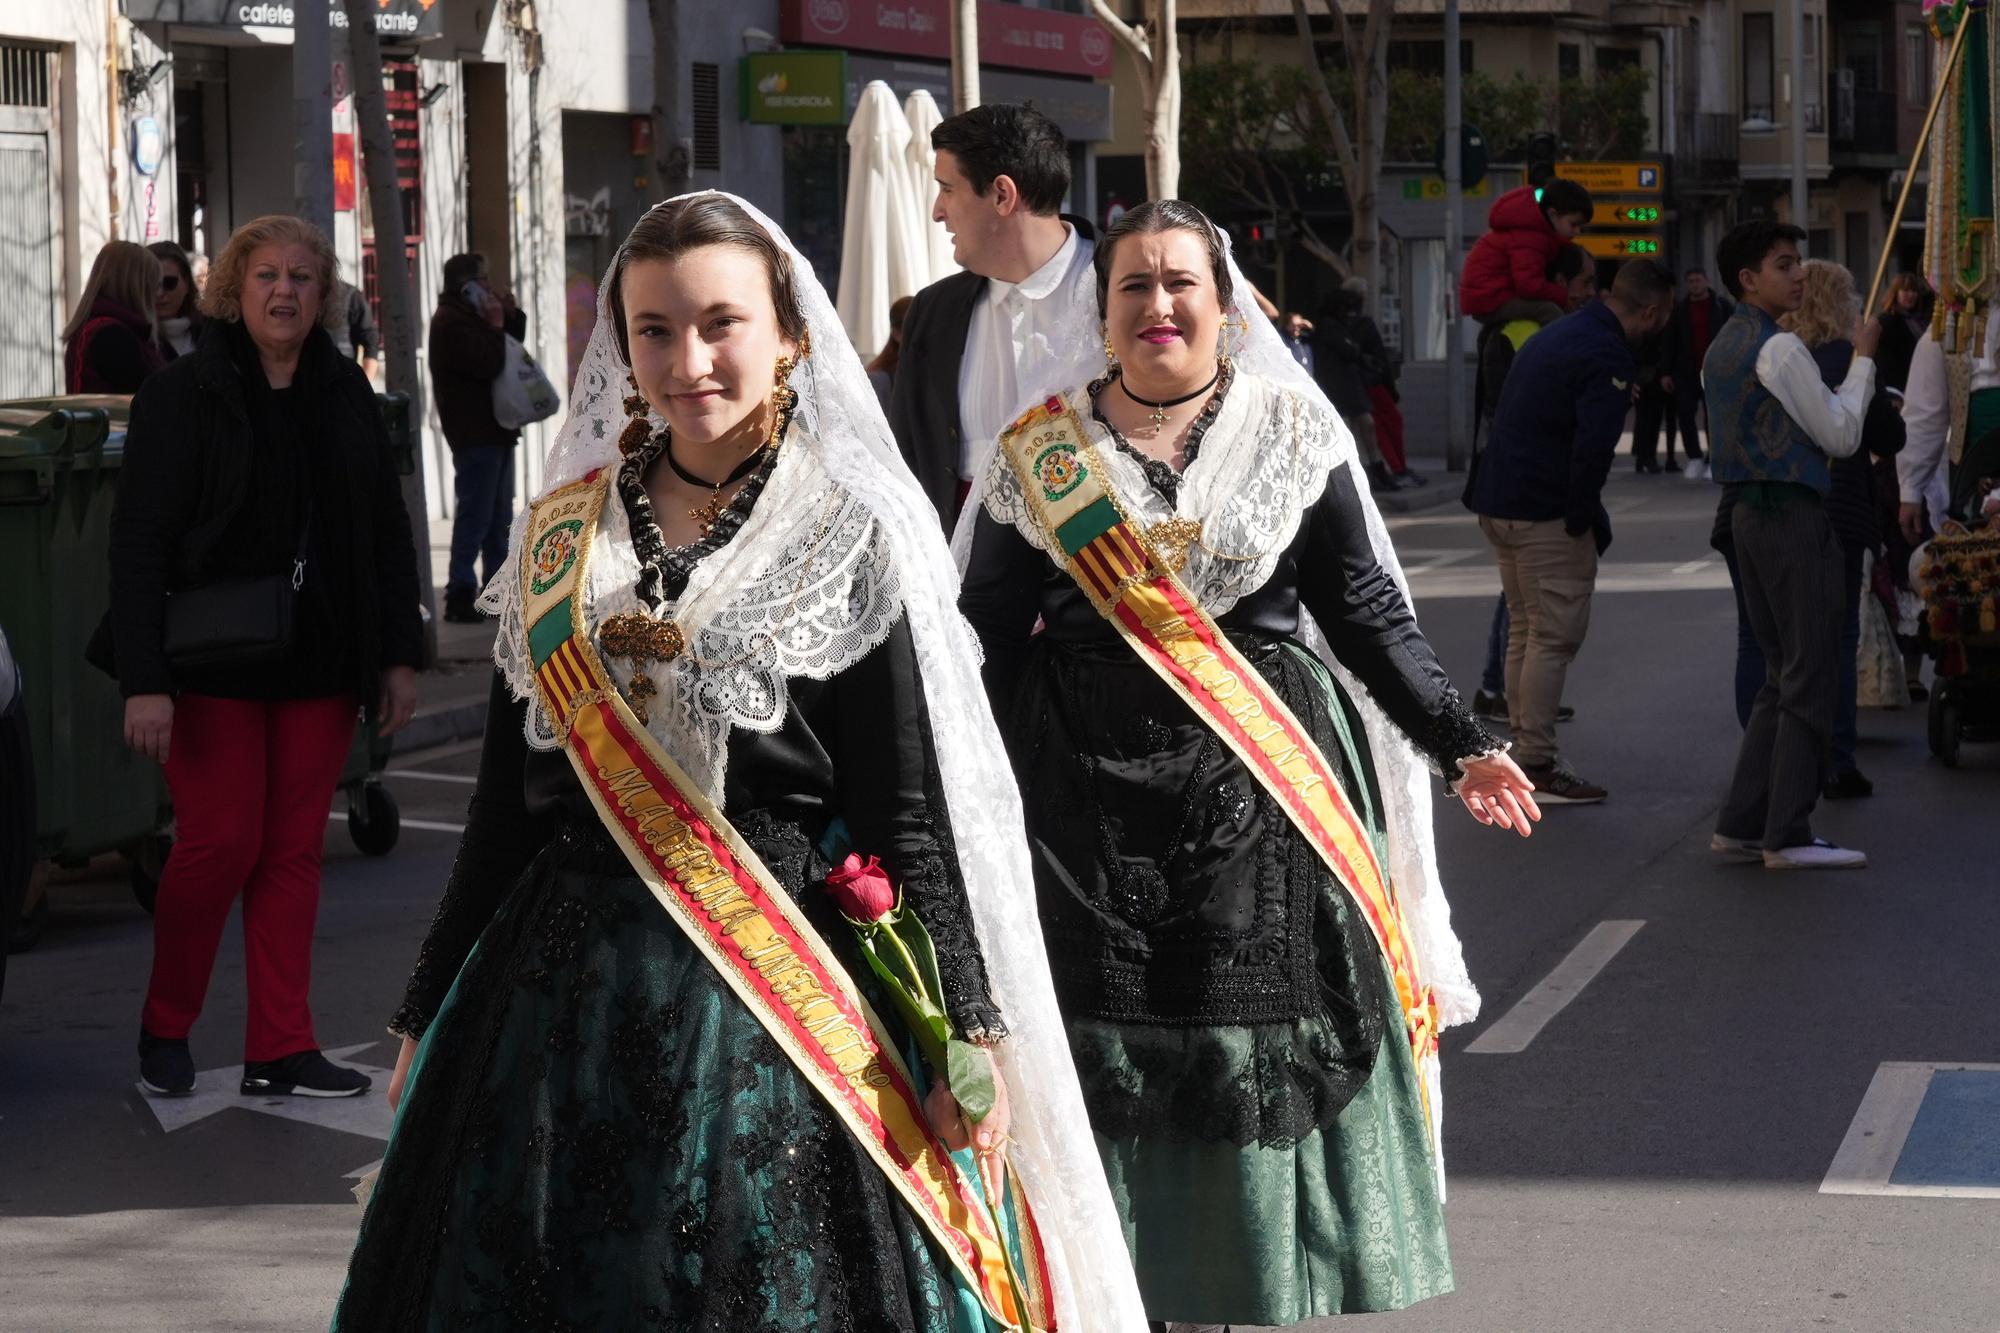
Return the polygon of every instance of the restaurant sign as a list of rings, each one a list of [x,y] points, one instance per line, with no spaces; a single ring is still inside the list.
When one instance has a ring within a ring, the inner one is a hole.
[[[125,0],[125,17],[133,23],[159,22],[195,26],[230,28],[268,27],[295,28],[297,15],[289,0]],[[442,30],[443,8],[442,0],[376,0],[374,19],[379,36],[393,40],[417,40],[437,36]],[[328,27],[345,30],[349,22],[344,8],[337,0],[328,7]]]

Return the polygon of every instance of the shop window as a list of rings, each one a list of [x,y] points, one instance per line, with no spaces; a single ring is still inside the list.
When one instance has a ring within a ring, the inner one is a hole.
[[[696,170],[721,170],[719,103],[719,65],[711,63],[697,62],[692,66],[693,136],[692,165]]]
[[[1760,121],[1767,127],[1775,125],[1775,84],[1774,21],[1771,13],[1747,13],[1742,18],[1742,109],[1745,122]]]
[[[1581,78],[1581,45],[1573,43],[1558,43],[1558,80],[1573,81]]]
[[[1440,362],[1445,359],[1449,336],[1448,301],[1451,278],[1446,262],[1446,244],[1440,239],[1404,240],[1403,247],[1408,260],[1408,301],[1402,313],[1408,333],[1405,355],[1411,362]]]

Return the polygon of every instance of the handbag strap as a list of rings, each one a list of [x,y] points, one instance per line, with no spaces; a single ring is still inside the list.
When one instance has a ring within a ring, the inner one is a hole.
[[[295,594],[301,590],[304,582],[308,548],[315,508],[311,491],[308,485],[307,494],[306,516],[302,525],[298,548],[294,560],[291,578],[291,587]]]

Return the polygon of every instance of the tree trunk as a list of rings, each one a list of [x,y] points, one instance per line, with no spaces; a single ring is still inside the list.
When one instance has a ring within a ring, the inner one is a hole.
[[[659,198],[663,199],[684,192],[691,170],[690,155],[682,139],[682,59],[680,39],[680,0],[646,0],[652,32],[653,96],[651,115]]]
[[[402,207],[373,0],[341,0],[348,19],[356,119],[374,234],[386,387],[409,396],[411,425],[418,426],[425,419],[423,388],[417,364],[416,298],[408,257]],[[431,570],[428,516],[422,461],[402,482],[417,555],[417,566],[423,603],[435,613],[436,602]]]
[[[957,115],[981,104],[977,0],[953,0],[950,18],[952,113]]]
[[[1147,0],[1147,19],[1139,26],[1125,21],[1107,0],[1089,0],[1090,12],[1139,62],[1142,84],[1142,121],[1146,145],[1145,153],[1149,198],[1158,199],[1177,195],[1180,170],[1179,132],[1181,89],[1176,27],[1177,0]]]
[[[1176,0],[1152,0],[1152,54],[1148,81],[1147,168],[1149,191],[1154,199],[1177,197],[1180,171],[1179,130],[1181,98],[1181,84],[1177,29]]]
[[[1365,308],[1370,317],[1379,316],[1380,275],[1379,185],[1386,138],[1387,99],[1387,37],[1394,0],[1371,0],[1361,53],[1365,63],[1365,77],[1356,78],[1357,162],[1360,180],[1350,186],[1355,227],[1351,245],[1354,255],[1354,270],[1367,281]],[[1455,51],[1447,54],[1447,59],[1456,59]]]

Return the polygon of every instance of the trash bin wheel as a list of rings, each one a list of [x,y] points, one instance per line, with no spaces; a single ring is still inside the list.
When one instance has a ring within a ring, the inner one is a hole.
[[[173,843],[172,836],[165,834],[154,834],[141,839],[125,849],[129,873],[129,881],[135,900],[150,915],[155,909],[159,880]]]
[[[369,856],[383,856],[390,852],[398,842],[400,831],[400,816],[398,804],[393,796],[379,780],[363,782],[350,796],[348,822],[350,836],[358,850]]]

